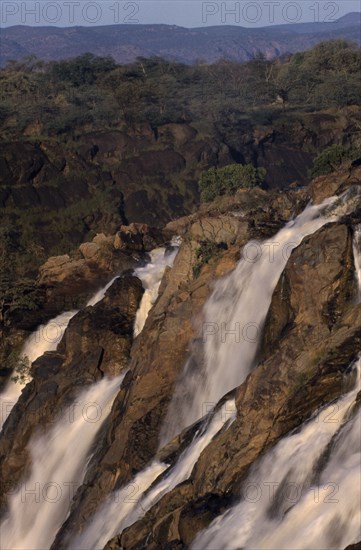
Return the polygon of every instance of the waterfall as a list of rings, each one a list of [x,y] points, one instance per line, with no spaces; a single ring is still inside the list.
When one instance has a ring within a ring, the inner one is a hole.
[[[94,295],[90,298],[86,304],[86,307],[93,306],[94,306],[104,298],[107,290],[111,287],[114,282],[119,276],[116,276],[110,280],[105,286],[96,291]]]
[[[361,355],[355,366],[357,377],[355,388],[346,395],[319,412],[297,432],[284,438],[253,467],[242,488],[242,501],[213,521],[209,528],[198,535],[192,545],[192,550],[227,548],[231,550],[243,549],[294,550],[322,550],[326,548],[338,550],[361,540],[361,469],[361,408],[354,403],[361,388]],[[354,248],[354,258],[359,296],[361,292],[359,226],[355,229]]]
[[[70,321],[78,312],[78,310],[74,310],[65,312],[57,316],[44,325],[40,325],[28,338],[25,343],[21,352],[21,356],[29,359],[30,364],[40,357],[46,352],[55,350],[61,340]],[[30,376],[27,376],[25,380],[16,382],[10,379],[0,397],[0,430],[20,396],[23,388],[30,380]],[[107,284],[95,292],[87,302],[85,307],[94,306],[103,299],[107,291],[118,277],[118,275],[110,280]]]
[[[313,233],[327,223],[335,222],[337,218],[332,215],[332,204],[336,199],[332,198],[317,206],[310,206],[295,220],[289,223],[273,238],[263,243],[250,242],[245,248],[242,259],[231,275],[218,282],[212,295],[205,306],[204,338],[204,344],[205,366],[201,378],[194,375],[187,366],[191,366],[191,360],[187,362],[184,376],[176,391],[168,415],[168,425],[162,439],[165,444],[173,435],[203,416],[205,405],[207,409],[215,408],[220,398],[243,381],[250,369],[255,357],[262,327],[271,302],[274,289],[293,249],[301,243],[304,237]],[[130,484],[111,495],[95,514],[88,528],[69,545],[72,550],[90,550],[102,547],[111,538],[136,521],[164,495],[190,476],[191,472],[201,453],[224,423],[216,427],[212,422],[202,439],[198,435],[180,457],[175,466],[164,473],[168,466],[155,460],[136,476]],[[241,326],[257,330],[256,334],[246,333],[247,338],[234,341],[223,337],[222,331],[232,330],[237,323]],[[191,402],[186,398],[191,395]],[[162,473],[161,480],[156,481]]]
[[[358,302],[361,302],[361,224],[355,227],[354,229],[353,250],[355,266],[355,270],[356,274],[358,290]]]
[[[31,470],[29,475],[9,498],[9,511],[2,525],[1,545],[8,550],[32,550],[45,549],[50,547],[58,530],[66,518],[74,494],[84,478],[89,452],[95,438],[108,414],[125,374],[113,379],[106,378],[88,388],[63,412],[50,433],[35,435],[30,442],[29,447],[31,458]]]
[[[28,447],[31,459],[30,475],[9,496],[9,507],[7,515],[3,521],[1,542],[7,550],[45,549],[50,547],[58,530],[66,519],[74,495],[84,478],[92,445],[101,427],[109,412],[125,373],[111,380],[106,378],[86,389],[55,421],[54,427],[48,433],[32,436]],[[54,350],[61,339],[70,320],[77,312],[73,311],[61,314],[46,325],[41,325],[29,338],[24,345],[22,353],[32,362],[47,351]],[[141,314],[139,323],[144,324],[149,311],[157,296],[162,276],[167,265],[172,265],[178,248],[167,254],[165,249],[157,249],[151,252],[151,262],[137,271],[148,293],[148,299],[140,305]],[[21,393],[24,384],[10,382],[2,397],[2,404],[6,405],[7,416]],[[115,277],[91,297],[86,306],[93,306],[103,298],[108,288],[114,283]]]
[[[163,495],[169,492],[180,483],[188,479],[201,453],[208,445],[214,437],[224,426],[229,427],[236,415],[236,409],[234,400],[228,400],[200,429],[189,446],[180,456],[174,466],[167,471],[157,484],[155,480],[168,469],[168,465],[155,460],[141,472],[137,474],[131,483],[111,495],[96,513],[90,525],[83,534],[77,537],[69,546],[69,550],[96,550],[104,547],[108,540],[135,522],[160,500]],[[149,492],[145,492],[150,488]]]
[[[296,550],[313,549],[322,550],[326,548],[338,550],[360,540],[361,512],[359,506],[361,499],[360,441],[361,425],[361,410],[354,407],[356,397],[361,388],[360,380],[361,362],[360,358],[356,366],[358,379],[355,389],[324,409],[298,431],[284,438],[253,467],[242,487],[242,501],[213,521],[209,528],[199,534],[191,546],[192,550],[207,550],[225,548],[232,550],[242,549]]]
[[[77,311],[68,311],[59,315],[44,325],[40,325],[26,340],[22,350],[21,355],[28,358],[30,363],[34,362],[38,358],[48,351],[55,350],[63,335],[72,317],[76,315]],[[30,380],[30,376],[26,376],[26,380],[16,382],[10,379],[0,397],[0,430],[20,396],[23,388]]]
[[[145,291],[142,297],[141,303],[136,315],[134,330],[134,336],[137,336],[142,330],[149,312],[157,298],[160,284],[166,267],[172,267],[179,248],[177,240],[173,240],[174,246],[170,253],[167,254],[166,248],[157,248],[150,252],[151,261],[143,267],[139,267],[134,271],[134,275],[138,277],[142,282]]]
[[[333,197],[316,206],[309,206],[294,220],[290,222],[273,237],[261,243],[251,241],[244,247],[241,259],[233,272],[216,283],[214,291],[204,307],[203,338],[203,365],[196,369],[194,358],[189,359],[173,396],[161,434],[161,446],[184,429],[203,416],[205,404],[210,407],[218,402],[221,397],[244,381],[254,364],[263,326],[271,301],[274,290],[293,249],[299,245],[306,236],[312,234],[326,224],[338,220],[332,213],[332,205],[340,199]]]
[[[254,365],[264,323],[274,290],[294,248],[325,224],[337,221],[336,213],[344,211],[344,204],[340,197],[328,199],[318,206],[309,206],[296,219],[289,223],[272,238],[263,242],[250,241],[244,248],[240,262],[232,273],[215,284],[214,291],[204,307],[203,340],[203,360],[201,366],[193,356],[188,360],[171,402],[161,436],[162,444],[204,416],[205,409],[214,411],[205,417],[192,441],[172,465],[160,462],[156,457],[125,486],[111,494],[99,508],[84,532],[69,543],[72,550],[99,550],[111,538],[138,520],[167,493],[189,478],[202,452],[222,429],[227,429],[236,416],[234,400],[227,401],[217,412],[217,403],[228,392],[242,383]],[[321,411],[298,430],[287,436],[253,465],[243,485],[243,498],[198,535],[191,548],[196,549],[244,548],[301,549],[340,548],[358,538],[359,514],[354,504],[359,499],[359,469],[360,452],[357,448],[360,412],[356,414],[353,406],[360,387],[359,380],[356,388]],[[58,529],[67,517],[74,492],[83,481],[93,442],[111,406],[124,375],[115,379],[105,379],[85,390],[71,407],[71,415],[67,409],[47,435],[34,435],[29,444],[31,463],[29,477],[9,497],[9,511],[3,523],[2,542],[8,550],[49,549]],[[164,270],[173,263],[177,249],[167,256],[163,248],[150,252],[151,262],[133,272],[142,280],[145,292],[135,319],[134,332],[135,337],[142,331],[148,314],[157,297]],[[114,279],[90,299],[87,305],[93,305],[102,298]],[[89,420],[87,412],[90,404],[95,413],[100,411],[100,418]],[[360,257],[358,243],[354,242],[355,259]],[[356,366],[360,376],[361,358]],[[338,498],[343,506],[334,506]],[[356,266],[360,286],[361,277]]]

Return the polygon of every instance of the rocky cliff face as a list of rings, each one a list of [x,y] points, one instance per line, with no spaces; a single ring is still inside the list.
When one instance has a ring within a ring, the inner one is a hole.
[[[65,335],[56,351],[46,353],[32,364],[31,373],[32,380],[26,387],[12,412],[1,433],[0,452],[2,465],[0,474],[2,486],[10,491],[25,473],[29,465],[27,446],[31,436],[38,430],[44,430],[73,400],[79,389],[100,379],[106,374],[114,376],[126,368],[129,359],[135,315],[143,292],[140,280],[134,277],[126,276],[117,279],[99,304],[84,309],[71,320]]]
[[[238,494],[247,471],[254,461],[283,436],[306,420],[317,408],[333,400],[345,391],[343,376],[351,361],[355,359],[361,344],[361,309],[354,301],[354,274],[350,231],[346,225],[326,227],[302,243],[291,256],[285,272],[275,292],[266,324],[262,360],[236,392],[237,419],[228,430],[215,439],[201,455],[193,471],[190,479],[165,496],[139,521],[124,531],[121,536],[108,545],[108,549],[125,548],[142,548],[146,541],[147,548],[161,549],[169,540],[178,548],[187,548],[200,530],[206,527],[213,518],[223,512]]]
[[[99,437],[83,483],[75,495],[68,517],[56,536],[52,549],[66,549],[73,538],[86,529],[96,512],[112,491],[126,486],[155,458],[173,465],[199,429],[199,424],[189,427],[160,450],[159,445],[162,427],[177,383],[191,352],[195,370],[202,360],[200,343],[204,318],[203,308],[217,280],[231,272],[239,261],[242,248],[251,239],[269,239],[289,220],[301,212],[311,197],[317,204],[327,197],[361,185],[361,169],[356,166],[349,171],[314,180],[308,188],[279,191],[240,191],[233,197],[223,197],[217,204],[205,205],[195,213],[171,222],[158,234],[140,226],[123,227],[111,241],[90,243],[80,248],[82,259],[50,260],[41,270],[41,283],[55,281],[57,292],[76,294],[94,257],[94,270],[109,269],[110,261],[125,269],[132,266],[129,257],[136,252],[142,255],[174,234],[182,235],[182,244],[172,268],[166,270],[154,305],[139,336],[133,340],[134,317],[143,291],[139,279],[125,274],[115,281],[102,301],[92,308],[85,308],[73,318],[57,350],[41,357],[32,366],[32,382],[26,386],[0,437],[1,478],[9,490],[25,476],[29,465],[26,445],[37,428],[46,430],[56,411],[73,398],[76,389],[102,377],[128,370],[103,431]],[[249,468],[284,436],[297,428],[321,407],[343,395],[353,383],[347,371],[361,349],[361,306],[357,299],[355,266],[352,246],[354,226],[361,221],[361,206],[357,190],[350,214],[338,204],[339,221],[327,223],[294,249],[276,286],[262,333],[256,364],[242,384],[231,392],[236,404],[235,419],[226,429],[219,431],[201,453],[189,477],[166,494],[138,519],[107,544],[107,550],[134,549],[189,548],[196,535],[236,500]],[[212,243],[210,254],[204,252],[204,243]],[[6,494],[1,504],[6,511]]]
[[[50,139],[36,139],[1,143],[0,207],[6,215],[17,221],[19,235],[14,236],[33,250],[34,254],[47,256],[57,249],[68,250],[96,232],[114,233],[120,224],[138,222],[160,227],[169,221],[193,212],[199,201],[197,182],[201,171],[213,166],[221,166],[234,162],[250,163],[267,168],[266,185],[272,188],[286,187],[295,181],[304,186],[308,180],[307,170],[312,166],[313,151],[339,142],[358,131],[352,116],[346,113],[334,114],[309,114],[299,120],[293,121],[276,130],[270,125],[241,129],[236,141],[212,135],[201,136],[191,123],[167,124],[156,127],[144,124],[126,132],[122,130],[82,132],[80,137],[74,138],[71,146],[56,144]],[[20,235],[26,231],[26,238]]]

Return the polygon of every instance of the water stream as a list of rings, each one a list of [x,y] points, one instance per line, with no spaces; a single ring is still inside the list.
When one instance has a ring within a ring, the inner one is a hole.
[[[173,467],[156,483],[157,479],[169,466],[156,460],[135,476],[129,485],[110,495],[105,504],[100,507],[89,526],[81,536],[75,538],[69,546],[69,550],[93,550],[104,547],[108,540],[136,521],[142,516],[167,493],[180,483],[188,479],[201,453],[224,426],[228,427],[234,419],[236,414],[235,400],[228,400],[198,432],[189,446],[180,456]],[[148,493],[145,491],[154,483]]]
[[[290,222],[273,237],[263,242],[250,241],[244,248],[241,259],[233,272],[216,283],[215,288],[204,309],[203,336],[203,365],[195,367],[193,356],[188,360],[173,397],[161,435],[161,444],[164,444],[203,415],[204,404],[216,404],[223,395],[243,382],[254,364],[265,320],[275,288],[293,249],[299,245],[306,236],[312,234],[326,224],[338,220],[332,213],[325,215],[337,199],[331,198],[320,205],[307,207],[296,219]]]
[[[361,537],[361,450],[360,445],[361,423],[361,410],[353,411],[356,397],[361,388],[360,380],[361,364],[360,359],[357,364],[357,382],[355,388],[335,403],[322,410],[309,422],[303,425],[300,430],[284,438],[253,467],[242,488],[242,500],[212,523],[209,528],[198,536],[191,546],[192,550],[246,549],[293,550],[305,550],[344,549],[348,544],[359,541]],[[325,454],[328,458],[324,466]]]
[[[113,379],[106,378],[84,390],[73,403],[53,419],[54,427],[45,433],[33,435],[28,446],[31,458],[31,471],[9,497],[9,506],[7,514],[1,526],[1,545],[8,550],[42,550],[50,547],[58,530],[68,515],[74,494],[84,479],[92,445],[103,423],[108,415],[125,373]],[[168,255],[165,248],[155,250],[150,253],[151,261],[142,268],[138,268],[135,272],[141,279],[145,288],[144,296],[138,310],[136,325],[139,333],[158,294],[159,287],[165,268],[173,263],[179,247],[174,247]],[[70,320],[77,312],[64,312],[46,325],[41,325],[26,341],[21,353],[32,362],[46,352],[56,348],[63,335]],[[1,405],[7,418],[20,395],[25,383],[16,383],[10,380],[1,398]],[[103,298],[117,276],[91,297],[86,306],[93,306]]]
[[[37,550],[50,548],[57,531],[65,520],[74,494],[82,482],[86,471],[87,458],[93,442],[107,416],[125,374],[112,379],[106,378],[84,390],[75,401],[61,413],[53,428],[47,433],[33,436],[29,444],[31,459],[31,472],[10,497],[8,514],[1,527],[1,547],[7,550]]]

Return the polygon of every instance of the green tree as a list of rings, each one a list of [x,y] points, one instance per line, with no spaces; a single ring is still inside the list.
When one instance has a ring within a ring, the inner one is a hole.
[[[346,160],[351,160],[357,156],[357,152],[355,150],[346,148],[346,147],[339,145],[333,145],[326,149],[315,158],[312,170],[311,171],[311,176],[315,177],[333,172]]]
[[[90,53],[87,53],[68,61],[63,61],[53,64],[52,67],[51,72],[53,79],[61,81],[69,82],[75,87],[92,85],[96,82],[97,78],[104,75],[116,67],[114,60],[110,57],[97,57]]]
[[[199,182],[201,197],[201,201],[210,201],[221,195],[228,194],[233,194],[238,188],[252,188],[261,185],[266,174],[265,168],[256,168],[250,164],[244,165],[236,164],[232,164],[221,168],[212,167],[206,172],[202,173]]]

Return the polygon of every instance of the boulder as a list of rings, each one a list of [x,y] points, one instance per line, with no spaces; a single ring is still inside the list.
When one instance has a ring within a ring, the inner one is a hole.
[[[95,257],[99,255],[100,250],[100,246],[94,242],[90,242],[92,243],[84,243],[79,246],[79,250],[86,261],[87,260],[94,259]]]
[[[361,184],[361,166],[354,166],[349,170],[344,170],[326,175],[320,176],[311,181],[308,187],[308,191],[314,203],[318,204],[329,197],[340,194],[353,185],[357,184]]]
[[[222,215],[215,217],[203,217],[198,221],[192,224],[190,230],[190,234],[193,239],[197,241],[207,240],[218,243],[234,244],[237,238],[243,240],[247,234],[248,227],[248,223],[233,215]]]
[[[115,249],[122,249],[134,251],[143,251],[143,238],[142,234],[136,231],[132,231],[122,226],[121,230],[116,233],[114,244]]]
[[[97,236],[94,241],[81,244],[78,251],[71,255],[64,255],[49,258],[39,269],[38,286],[47,290],[47,301],[50,305],[56,302],[61,310],[64,302],[71,307],[82,307],[92,292],[104,285],[114,276],[137,266],[139,258],[135,252],[131,254],[129,249],[119,249],[115,247],[114,237]]]
[[[150,227],[147,224],[133,223],[128,226],[121,226],[120,230],[116,233],[114,241],[114,249],[121,250],[137,251],[139,252],[144,251],[148,252],[160,245],[164,245],[172,237],[171,232],[167,231],[163,231],[157,228]]]
[[[174,142],[177,146],[181,146],[194,139],[197,135],[197,130],[187,124],[182,124],[170,123],[158,127],[158,137],[167,140],[175,141]]]

